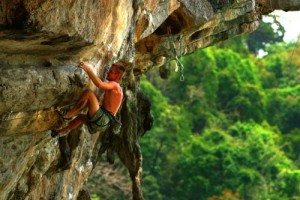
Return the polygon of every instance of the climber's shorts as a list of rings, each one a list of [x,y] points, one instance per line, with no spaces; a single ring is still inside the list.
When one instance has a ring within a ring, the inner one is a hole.
[[[100,132],[104,132],[110,125],[111,117],[108,111],[105,110],[101,108],[99,108],[99,109],[92,118],[89,118],[89,116],[87,116],[87,126],[90,133],[93,134],[99,131]]]

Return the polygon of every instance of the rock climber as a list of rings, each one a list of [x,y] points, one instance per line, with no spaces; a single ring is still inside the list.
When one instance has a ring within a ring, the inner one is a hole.
[[[99,100],[94,92],[90,90],[86,90],[75,106],[68,112],[62,117],[65,119],[70,119],[76,116],[76,118],[69,123],[66,127],[60,129],[56,129],[52,130],[51,135],[53,137],[59,136],[77,127],[82,124],[86,124],[90,133],[94,133],[98,131],[102,132],[106,131],[106,129],[114,124],[120,125],[121,124],[115,117],[117,112],[120,107],[123,97],[123,93],[122,88],[119,83],[125,71],[123,64],[113,64],[108,72],[107,77],[108,82],[102,81],[94,72],[91,65],[84,62],[80,62],[79,67],[83,69],[88,75],[97,88],[104,89],[104,95],[102,105],[99,104]],[[87,114],[79,114],[85,107],[88,107],[88,111]]]

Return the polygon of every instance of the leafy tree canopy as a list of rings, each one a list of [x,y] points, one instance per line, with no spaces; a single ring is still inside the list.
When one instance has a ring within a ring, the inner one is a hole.
[[[249,51],[257,55],[260,49],[265,50],[265,49],[268,44],[273,44],[278,42],[282,42],[284,37],[285,31],[284,27],[277,21],[276,16],[269,16],[274,19],[273,20],[272,22],[265,22],[262,20],[260,21],[260,25],[258,29],[255,31],[251,33],[246,37],[246,41]],[[276,28],[273,27],[275,26]]]

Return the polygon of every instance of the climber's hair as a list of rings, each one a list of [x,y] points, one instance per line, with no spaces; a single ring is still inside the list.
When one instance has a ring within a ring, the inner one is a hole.
[[[123,73],[125,72],[125,69],[124,64],[120,63],[115,63],[112,65],[117,66],[118,70],[119,71]]]

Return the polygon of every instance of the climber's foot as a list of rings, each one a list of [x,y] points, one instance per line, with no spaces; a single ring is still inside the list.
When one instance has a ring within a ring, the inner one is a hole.
[[[51,130],[51,137],[54,137],[52,138],[59,136],[59,133],[55,130]]]
[[[71,117],[67,117],[65,112],[62,110],[60,111],[58,111],[58,113],[61,119],[66,122],[67,121],[71,120],[73,118]]]
[[[55,130],[51,130],[51,135],[53,138],[58,137],[62,137],[68,135],[69,132],[61,133],[59,133],[59,132]]]

